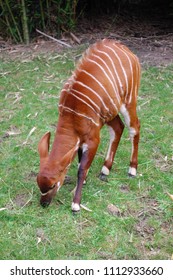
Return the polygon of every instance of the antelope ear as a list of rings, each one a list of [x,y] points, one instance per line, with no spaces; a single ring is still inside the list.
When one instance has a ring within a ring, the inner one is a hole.
[[[49,149],[50,139],[51,134],[52,133],[48,132],[45,134],[44,135],[39,142],[38,146],[38,150],[40,157],[40,165],[42,165],[43,161],[45,161],[48,157],[49,153]]]

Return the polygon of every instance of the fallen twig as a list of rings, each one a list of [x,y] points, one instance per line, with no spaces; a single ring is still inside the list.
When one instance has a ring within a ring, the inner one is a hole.
[[[166,192],[169,197],[173,200],[173,195],[167,192]]]
[[[4,207],[5,208],[0,208],[0,211],[3,211],[8,209]]]
[[[28,140],[33,133],[36,129],[36,127],[33,127],[30,131],[26,139],[23,143],[23,145],[26,145],[28,141]]]
[[[92,212],[92,210],[85,206],[81,204],[80,203],[81,208],[89,212]]]
[[[71,36],[73,40],[79,44],[81,43],[80,39],[79,38],[78,39],[76,35],[71,32],[70,31],[70,36]]]
[[[64,45],[69,48],[73,47],[72,46],[66,43],[51,36],[46,34],[46,33],[43,32],[37,29],[36,30],[37,32],[42,35],[49,38],[50,39],[62,45]]]

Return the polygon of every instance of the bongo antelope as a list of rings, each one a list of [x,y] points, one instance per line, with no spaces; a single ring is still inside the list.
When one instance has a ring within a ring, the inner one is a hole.
[[[108,126],[110,134],[110,142],[106,158],[101,171],[100,178],[105,179],[109,174],[120,139],[124,129],[124,125],[119,115],[119,112],[124,118],[125,123],[128,128],[132,146],[129,171],[129,176],[136,176],[138,161],[138,147],[140,127],[136,109],[138,92],[140,80],[140,65],[137,57],[126,47],[120,43],[113,40],[105,39],[96,43],[86,51],[73,74],[65,84],[61,92],[59,104],[59,118],[52,148],[49,154],[49,150],[50,132],[46,133],[40,140],[38,147],[40,158],[40,170],[37,177],[37,181],[41,194],[41,198],[40,202],[43,207],[49,205],[52,199],[63,183],[65,176],[70,165],[77,153],[79,158],[79,166],[78,170],[77,183],[72,204],[72,210],[76,212],[80,210],[81,197],[82,187],[97,150],[100,140],[100,130],[105,123]]]

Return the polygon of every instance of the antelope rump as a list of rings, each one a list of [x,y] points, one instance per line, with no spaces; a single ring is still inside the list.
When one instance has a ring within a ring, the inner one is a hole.
[[[114,158],[124,127],[124,125],[119,115],[119,112],[124,118],[125,123],[129,130],[130,139],[132,144],[129,172],[129,176],[136,176],[138,161],[138,149],[140,126],[136,111],[138,90],[140,82],[140,65],[137,57],[126,47],[120,43],[113,40],[104,39],[91,46],[84,54],[75,71],[65,84],[61,92],[59,104],[59,117],[55,136],[51,151],[49,151],[50,132],[46,133],[41,139],[38,145],[38,149],[40,157],[40,170],[37,178],[37,182],[40,189],[41,197],[40,202],[42,206],[48,206],[55,195],[62,185],[69,166],[78,152],[79,163],[77,179],[77,183],[72,204],[72,209],[75,213],[80,210],[81,197],[82,187],[97,150],[100,140],[100,130],[105,123],[108,126],[110,134],[110,142],[106,158],[100,173],[100,178],[104,180],[108,176],[113,163]]]

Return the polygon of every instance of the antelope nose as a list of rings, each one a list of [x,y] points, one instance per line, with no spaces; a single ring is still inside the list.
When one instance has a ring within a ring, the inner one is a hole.
[[[44,207],[44,208],[49,206],[50,202],[46,201],[42,202],[40,202],[41,206]]]
[[[46,207],[48,207],[51,201],[47,200],[42,200],[41,198],[40,202],[41,206],[45,208]]]

